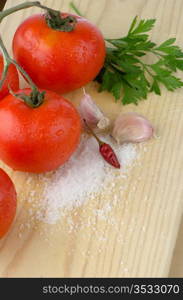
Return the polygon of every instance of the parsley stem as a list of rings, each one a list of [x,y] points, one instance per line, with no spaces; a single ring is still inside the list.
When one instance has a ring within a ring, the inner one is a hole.
[[[156,51],[152,49],[151,51],[150,49],[150,52],[159,57],[165,58],[164,57],[164,55],[159,53],[159,52]]]
[[[83,16],[79,10],[78,9],[73,2],[70,2],[69,5],[71,8],[72,10],[73,8],[73,10],[77,15],[82,16]]]
[[[154,77],[154,76],[150,71],[148,67],[150,67],[150,65],[146,64],[139,60],[139,62],[142,66],[145,71],[152,77]]]
[[[124,75],[126,74],[121,68],[121,67],[113,63],[111,63],[111,66]]]

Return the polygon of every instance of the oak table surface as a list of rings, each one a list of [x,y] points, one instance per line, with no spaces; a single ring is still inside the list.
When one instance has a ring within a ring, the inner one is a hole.
[[[122,196],[117,188],[116,195],[122,199],[117,206],[113,206],[113,198],[102,197],[98,199],[91,200],[81,207],[70,212],[62,218],[58,225],[50,225],[39,222],[30,217],[28,195],[34,189],[37,197],[41,194],[42,184],[40,177],[19,172],[15,172],[1,163],[2,167],[9,173],[16,185],[18,196],[18,210],[16,219],[9,233],[0,243],[0,277],[7,277],[133,277],[155,277],[168,276],[170,264],[182,213],[182,183],[183,149],[182,137],[183,129],[183,88],[173,93],[163,90],[161,97],[150,94],[147,101],[142,101],[138,106],[132,105],[123,107],[120,103],[116,104],[112,96],[107,93],[97,93],[96,84],[92,83],[85,88],[109,115],[112,119],[121,111],[135,111],[143,114],[154,124],[158,138],[148,142],[145,146],[148,151],[144,152],[144,146],[137,146],[140,155],[139,163],[134,166],[125,183],[127,188]],[[152,33],[152,39],[157,43],[175,36],[179,45],[183,48],[182,26],[183,0],[92,0],[74,0],[75,4],[84,15],[101,29],[105,37],[119,37],[125,35],[133,18],[137,15],[143,18],[158,18]],[[8,48],[10,50],[13,33],[20,22],[33,13],[41,11],[36,8],[30,8],[16,13],[6,18],[1,25],[1,33]],[[69,7],[69,0],[61,1],[42,1],[43,4],[64,11],[72,11]],[[101,218],[93,213],[107,206],[110,202],[111,210],[107,218]],[[79,90],[67,95],[68,99],[78,102],[83,92]],[[22,2],[9,0],[6,4],[6,8]]]

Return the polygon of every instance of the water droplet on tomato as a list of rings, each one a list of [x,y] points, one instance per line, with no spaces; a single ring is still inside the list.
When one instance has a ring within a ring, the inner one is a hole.
[[[56,134],[58,136],[59,136],[63,134],[63,130],[61,129],[57,131]]]

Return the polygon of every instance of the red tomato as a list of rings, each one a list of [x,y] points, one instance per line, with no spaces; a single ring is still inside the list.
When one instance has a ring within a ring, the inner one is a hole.
[[[25,20],[18,28],[14,36],[13,43],[13,47],[14,57],[27,72],[38,87],[51,90],[62,93],[68,92],[81,87],[94,79],[104,64],[105,54],[105,45],[103,37],[99,30],[87,20],[78,16],[74,16],[77,21],[76,25],[73,31],[69,32],[65,32],[52,29],[46,23],[44,15],[38,14],[40,15],[34,15]],[[62,16],[68,16],[68,14],[62,14]]]
[[[1,169],[0,170],[0,238],[2,238],[6,233],[9,229],[12,223],[16,213],[16,208],[17,204],[16,193],[15,188],[13,183],[7,174]]]
[[[81,123],[79,115],[77,111],[73,105],[62,97],[55,93],[50,91],[46,91],[44,101],[42,105],[36,108],[32,108],[28,106],[22,101],[11,95],[4,98],[0,103],[0,159],[15,170],[17,170],[37,173],[49,171],[55,169],[66,162],[74,151],[79,143],[81,130]],[[19,93],[23,92],[29,95],[32,90],[28,89],[18,91]]]
[[[9,67],[8,71],[7,76],[3,85],[0,91],[0,100],[6,96],[8,93],[9,95],[9,90],[8,85],[10,85],[11,89],[15,91],[19,89],[19,80],[18,73],[15,66],[11,64]],[[3,58],[2,54],[0,52],[0,78],[1,78],[3,70],[4,65]]]

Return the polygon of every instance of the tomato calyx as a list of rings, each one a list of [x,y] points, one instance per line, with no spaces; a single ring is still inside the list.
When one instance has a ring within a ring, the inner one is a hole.
[[[28,95],[27,95],[24,93],[14,93],[10,88],[9,86],[9,90],[11,94],[15,97],[24,101],[28,106],[32,108],[36,108],[40,106],[43,103],[46,91],[45,93],[45,91],[41,92],[37,90],[33,91]]]
[[[70,16],[62,17],[60,11],[49,9],[47,9],[47,11],[45,15],[45,19],[48,26],[53,29],[56,30],[60,31],[69,32],[73,31],[77,22],[76,18],[74,16]]]

